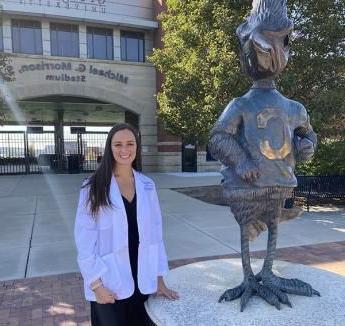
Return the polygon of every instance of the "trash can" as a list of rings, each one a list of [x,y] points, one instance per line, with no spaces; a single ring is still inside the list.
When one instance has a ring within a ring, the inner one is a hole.
[[[292,198],[287,198],[285,201],[284,208],[288,209],[293,208],[294,204],[294,197],[290,197]]]
[[[75,154],[76,155],[67,155],[66,158],[67,168],[67,172],[70,174],[80,173],[80,164],[79,155]]]

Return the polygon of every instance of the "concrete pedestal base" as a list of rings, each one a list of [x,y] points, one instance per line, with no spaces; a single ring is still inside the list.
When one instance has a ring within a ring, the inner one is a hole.
[[[180,300],[173,302],[161,297],[150,297],[146,305],[148,313],[157,326],[185,326],[189,325],[198,326],[227,326],[231,325],[260,326],[269,326],[273,325],[286,326],[297,325],[310,326],[314,325],[323,326],[329,325],[336,326],[345,325],[345,278],[339,275],[321,270],[304,266],[280,261],[276,261],[274,267],[274,274],[287,278],[298,278],[310,284],[321,293],[321,297],[306,297],[289,294],[293,309],[283,304],[279,310],[265,302],[262,298],[255,296],[251,298],[244,312],[240,313],[239,300],[228,302],[218,303],[218,298],[226,289],[235,287],[241,283],[243,278],[241,259],[224,259],[195,263],[172,270],[166,278],[168,286],[179,292]],[[258,272],[262,265],[262,260],[252,260],[252,265],[254,272]]]

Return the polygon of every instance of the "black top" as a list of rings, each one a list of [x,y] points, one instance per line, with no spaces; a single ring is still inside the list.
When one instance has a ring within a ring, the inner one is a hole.
[[[128,224],[128,243],[130,263],[133,277],[135,285],[135,290],[133,295],[131,298],[140,300],[145,301],[149,296],[141,294],[138,288],[137,276],[138,268],[138,255],[139,237],[137,221],[137,212],[136,193],[130,203],[123,195],[122,197],[126,212]]]

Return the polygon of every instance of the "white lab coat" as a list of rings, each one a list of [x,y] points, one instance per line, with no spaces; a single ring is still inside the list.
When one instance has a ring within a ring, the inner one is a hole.
[[[78,255],[77,261],[84,280],[84,289],[86,301],[96,301],[95,295],[90,286],[92,282],[101,277],[104,286],[115,292],[119,300],[130,297],[134,291],[134,284],[130,264],[128,246],[128,227],[126,213],[120,191],[115,178],[111,177],[110,196],[113,207],[101,208],[95,221],[85,205],[88,193],[88,188],[81,188],[80,197],[76,215],[75,228],[74,232]],[[139,237],[138,260],[138,286],[141,293],[148,294],[157,292],[157,277],[164,275],[168,272],[168,266],[166,253],[162,237],[162,218],[157,194],[154,182],[149,178],[140,173],[133,170],[134,175],[137,200],[137,218]]]

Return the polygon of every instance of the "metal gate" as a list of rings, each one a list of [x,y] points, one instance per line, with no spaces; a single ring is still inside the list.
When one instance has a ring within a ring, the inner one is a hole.
[[[79,133],[72,134],[64,140],[64,154],[66,158],[67,162],[67,170],[71,171],[72,170],[77,169],[77,163],[79,166],[79,170],[83,172],[87,172],[94,171],[97,167],[102,157],[107,137],[107,132],[77,132]]]
[[[107,136],[107,132],[79,132],[75,134],[71,134],[65,138],[62,146],[57,146],[54,131],[30,132],[19,131],[9,132],[0,131],[0,175],[11,174],[55,173],[69,173],[90,172],[96,169],[102,157]]]
[[[27,174],[47,172],[55,171],[55,167],[57,159],[54,155],[55,149],[54,132],[49,132],[33,133],[21,131],[8,131],[6,132],[0,132],[0,175],[9,174]]]
[[[59,156],[55,154],[55,141],[54,132],[44,131],[38,133],[26,132],[27,160],[29,161],[28,168],[28,173],[39,173],[56,172],[58,164]]]
[[[25,132],[0,132],[0,174],[24,174],[28,172],[27,152],[26,141],[26,136]]]

